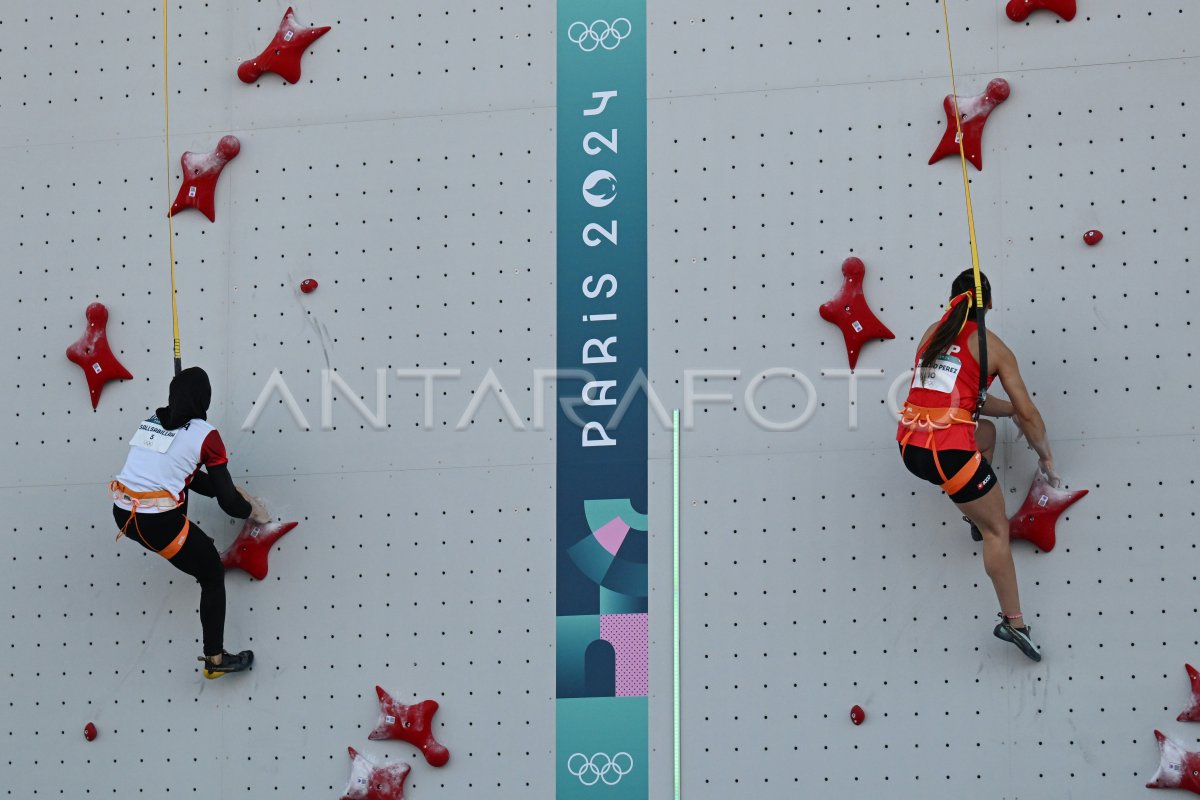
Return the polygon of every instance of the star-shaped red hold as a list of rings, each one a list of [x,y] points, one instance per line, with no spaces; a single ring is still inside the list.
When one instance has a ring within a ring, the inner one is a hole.
[[[226,569],[239,568],[250,574],[254,579],[262,580],[268,575],[268,556],[272,547],[277,540],[297,526],[299,522],[277,522],[262,524],[255,523],[248,519],[234,541],[221,556],[222,563]]]
[[[1200,752],[1187,752],[1183,746],[1161,733],[1161,731],[1155,730],[1155,734],[1160,750],[1160,761],[1158,769],[1151,782],[1146,784],[1147,788],[1173,788],[1184,789],[1200,795]]]
[[[106,327],[108,319],[108,309],[101,303],[97,302],[89,305],[84,312],[88,324],[87,328],[80,338],[65,350],[67,358],[82,368],[86,377],[93,409],[97,407],[103,388],[109,380],[127,380],[133,377],[117,359],[111,350],[107,338]]]
[[[1055,524],[1058,518],[1065,510],[1087,494],[1089,490],[1085,489],[1071,491],[1051,486],[1044,474],[1039,470],[1036,474],[1026,499],[1018,511],[1010,520],[1010,539],[1026,539],[1044,552],[1050,552],[1056,544]]]
[[[369,740],[398,739],[413,745],[420,749],[429,764],[436,767],[445,765],[450,758],[449,750],[436,741],[432,733],[432,720],[439,707],[436,701],[428,700],[409,706],[398,702],[381,687],[375,686],[380,704],[380,716],[378,724],[368,736]]]
[[[217,147],[213,152],[199,154],[185,151],[181,158],[184,179],[176,198],[169,211],[169,217],[187,208],[197,208],[211,221],[215,221],[215,190],[217,181],[225,165],[240,153],[240,141],[232,135],[226,135],[220,139]]]
[[[1008,82],[1002,78],[996,78],[989,82],[985,93],[975,96],[958,98],[958,109],[962,119],[963,147],[966,158],[978,170],[982,170],[982,137],[985,124],[991,112],[1008,98],[1011,90]],[[957,155],[959,151],[955,121],[954,95],[947,95],[943,102],[947,125],[942,138],[928,163],[932,164],[948,156]]]
[[[411,769],[407,763],[397,762],[387,762],[379,766],[357,752],[354,748],[350,747],[348,752],[352,762],[350,778],[340,800],[404,800],[404,783]]]
[[[1191,705],[1177,717],[1177,721],[1185,721],[1200,722],[1200,672],[1190,664],[1184,664],[1189,677],[1191,690]]]
[[[860,350],[865,342],[874,339],[894,339],[894,335],[875,315],[868,305],[864,294],[863,281],[865,274],[865,263],[857,257],[849,257],[843,263],[841,269],[844,279],[841,289],[833,299],[821,305],[819,310],[822,318],[838,326],[843,334],[851,370],[855,368]]]
[[[273,72],[294,85],[301,79],[300,61],[307,47],[330,30],[330,26],[318,27],[306,27],[296,21],[293,10],[290,6],[285,13],[276,34],[268,46],[256,57],[239,65],[237,72],[239,78],[246,83],[255,83],[265,72]]]
[[[1015,22],[1024,21],[1029,15],[1038,10],[1050,10],[1066,21],[1070,21],[1075,17],[1077,9],[1075,0],[1010,0],[1006,7],[1006,15]]]

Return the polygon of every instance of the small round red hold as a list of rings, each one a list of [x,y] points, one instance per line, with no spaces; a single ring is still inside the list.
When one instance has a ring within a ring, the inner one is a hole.
[[[854,705],[850,712],[850,718],[854,725],[860,725],[865,721],[866,715],[864,709],[858,705]]]
[[[303,293],[307,294],[313,292],[318,286],[318,282],[314,279],[309,278],[302,281],[300,288]]]
[[[1097,229],[1087,230],[1083,236],[1083,239],[1086,244],[1090,246],[1094,246],[1100,242],[1103,238],[1103,233]]]
[[[96,739],[98,732],[94,723],[90,722],[85,725],[84,734],[86,740],[90,742]]]

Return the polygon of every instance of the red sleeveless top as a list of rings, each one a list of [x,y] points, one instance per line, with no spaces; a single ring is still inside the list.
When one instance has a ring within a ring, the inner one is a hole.
[[[936,359],[928,370],[923,370],[920,363],[921,352],[914,359],[914,375],[907,401],[913,405],[928,408],[959,408],[972,414],[977,406],[980,366],[969,350],[968,341],[977,335],[977,323],[968,320],[947,351]],[[977,449],[974,432],[975,426],[967,424],[954,424],[945,428],[932,431],[937,450],[966,450],[973,451]],[[924,446],[928,434],[916,434],[909,439],[909,446]],[[911,431],[903,425],[899,425],[896,440],[902,441]],[[994,375],[987,380],[990,387]]]

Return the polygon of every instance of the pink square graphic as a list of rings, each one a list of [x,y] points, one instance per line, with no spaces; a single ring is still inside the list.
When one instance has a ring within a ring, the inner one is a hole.
[[[600,615],[600,637],[613,646],[616,658],[616,696],[648,696],[648,614],[620,614]]]

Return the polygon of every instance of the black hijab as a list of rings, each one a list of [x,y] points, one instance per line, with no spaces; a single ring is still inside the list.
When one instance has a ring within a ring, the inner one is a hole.
[[[156,414],[164,429],[173,430],[181,427],[192,419],[206,419],[206,415],[211,399],[211,386],[207,375],[204,370],[198,367],[189,367],[176,375],[170,383],[168,403],[166,407],[158,408]]]

